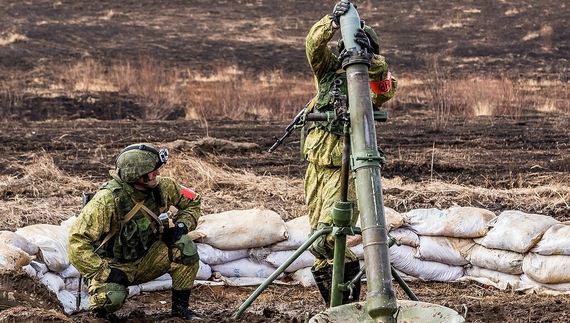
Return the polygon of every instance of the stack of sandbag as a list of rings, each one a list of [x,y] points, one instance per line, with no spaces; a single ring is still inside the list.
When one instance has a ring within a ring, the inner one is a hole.
[[[408,275],[428,281],[454,281],[464,276],[464,267],[469,264],[467,257],[471,248],[475,245],[473,239],[484,236],[489,231],[489,224],[496,216],[493,212],[475,207],[453,207],[449,209],[441,210],[436,208],[418,209],[412,210],[404,214],[409,223],[389,233],[399,242],[389,249],[390,259],[394,268]]]
[[[551,217],[537,214],[530,214],[519,211],[509,210],[503,212],[492,222],[490,231],[483,237],[475,240],[476,244],[468,258],[472,267],[466,268],[466,276],[487,279],[492,284],[500,288],[505,288],[509,286],[514,289],[522,290],[535,289],[542,283],[550,284],[563,282],[565,278],[546,278],[550,275],[556,275],[556,265],[550,262],[541,264],[541,260],[549,260],[544,256],[530,251],[539,243],[546,248],[538,252],[546,251],[547,245],[553,246],[547,241],[541,243],[544,234],[554,226],[559,226],[560,222]],[[565,282],[570,282],[570,275],[566,275]],[[551,271],[545,275],[545,270]]]

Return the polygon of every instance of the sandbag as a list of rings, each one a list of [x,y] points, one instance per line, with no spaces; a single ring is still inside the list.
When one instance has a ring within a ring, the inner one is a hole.
[[[415,232],[419,235],[443,236],[461,238],[474,238],[484,236],[489,230],[489,223],[496,218],[495,214],[488,210],[472,207],[453,207],[446,210],[440,210],[435,208],[425,209],[418,209],[412,210],[404,214],[409,220],[410,225]]]
[[[556,255],[546,256],[533,253],[528,253],[523,260],[522,268],[524,273],[534,281],[545,284],[551,284],[570,283],[570,260],[570,256],[562,255]]]
[[[223,250],[213,247],[208,244],[202,243],[196,243],[200,260],[206,264],[213,265],[220,264],[239,259],[249,257],[248,249],[234,250]]]
[[[491,229],[480,241],[476,241],[485,247],[495,249],[508,250],[520,253],[525,253],[532,249],[541,238],[545,231],[554,225],[561,222],[549,216],[534,214],[530,214],[519,211],[508,210],[510,211],[503,211],[497,218]]]
[[[316,286],[316,283],[314,279],[313,275],[311,271],[311,267],[305,267],[307,268],[303,268],[299,269],[292,274],[292,278],[296,281],[300,282],[301,285],[305,287],[309,287]]]
[[[465,277],[475,277],[484,278],[490,280],[491,285],[503,290],[507,289],[509,286],[513,288],[519,288],[521,284],[521,275],[513,275],[494,270],[489,269],[476,266],[473,266],[465,268]]]
[[[560,223],[554,225],[545,231],[541,239],[537,243],[530,251],[542,255],[570,255],[570,226]]]
[[[246,210],[234,210],[215,214],[211,214],[200,217],[197,228],[188,234],[190,238],[198,242],[205,243],[222,250],[235,250],[267,246],[287,239],[288,235],[286,226],[280,215],[273,211],[265,209],[248,209]]]
[[[207,280],[211,278],[212,274],[211,266],[201,261],[199,261],[199,269],[195,278],[195,280]]]
[[[419,247],[420,239],[417,233],[407,225],[401,227],[389,232],[389,235],[397,240],[397,243],[402,244],[413,247]]]
[[[550,284],[540,283],[532,279],[528,276],[526,274],[522,274],[524,275],[521,275],[521,281],[525,284],[530,285],[534,285],[538,287],[539,287],[541,292],[545,292],[544,289],[559,292],[563,292],[567,293],[570,289],[570,282],[564,283],[554,284]]]
[[[523,273],[522,264],[524,255],[516,252],[506,250],[494,249],[490,249],[478,244],[476,244],[469,252],[466,258],[472,265],[512,275],[519,275]]]
[[[286,273],[296,272],[299,269],[312,266],[314,262],[314,257],[309,251],[305,251],[300,254],[298,258],[293,261],[285,270]],[[292,256],[295,252],[295,250],[291,250],[287,251],[273,251],[268,254],[265,260],[267,263],[277,268],[279,267]]]
[[[44,262],[51,271],[59,272],[67,268],[70,264],[67,249],[67,244],[69,232],[69,228],[55,225],[45,224],[36,224],[17,229],[16,233],[26,238],[32,243],[38,246],[41,252],[38,253],[38,259]]]
[[[0,244],[0,271],[16,271],[20,269],[25,266],[29,265],[31,261],[31,257],[25,252],[21,249],[13,245],[5,244]]]
[[[462,266],[468,264],[469,262],[466,258],[469,251],[475,244],[473,239],[456,238],[448,237],[426,236],[419,236],[420,243],[416,250],[415,257],[423,260],[437,262],[457,266]]]
[[[65,283],[62,277],[61,277],[56,274],[51,272],[46,272],[43,276],[40,280],[40,281],[56,294],[65,287]]]
[[[301,245],[307,241],[311,232],[309,223],[308,216],[305,215],[285,222],[286,229],[288,233],[288,239],[281,241],[267,247],[272,251],[281,251],[294,250],[298,249]]]
[[[32,256],[37,254],[39,249],[36,245],[32,243],[26,238],[20,235],[10,231],[0,231],[0,244],[6,244],[15,246],[27,253],[28,255]]]
[[[226,263],[222,264],[216,265],[211,266],[213,272],[217,272],[226,277],[245,277],[266,278],[275,272],[276,268],[264,263],[258,263],[253,261],[249,258],[243,258]]]
[[[425,281],[437,281],[441,282],[452,281],[461,278],[464,272],[462,266],[453,266],[436,262],[426,261],[413,257],[416,252],[414,248],[403,245],[401,246],[392,246],[389,250],[390,261],[395,268],[407,274],[418,278]]]

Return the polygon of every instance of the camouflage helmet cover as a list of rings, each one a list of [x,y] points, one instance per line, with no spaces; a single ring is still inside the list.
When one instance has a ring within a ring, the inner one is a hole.
[[[168,160],[168,152],[165,148],[158,150],[148,144],[138,143],[129,146],[123,149],[116,159],[116,172],[122,180],[128,183],[134,183],[142,176],[147,174],[161,167]]]
[[[370,41],[374,54],[380,55],[379,48],[379,40],[377,35],[373,28],[367,25],[364,25],[364,30]],[[344,49],[344,43],[343,38],[339,38],[337,46],[339,53],[343,51]]]

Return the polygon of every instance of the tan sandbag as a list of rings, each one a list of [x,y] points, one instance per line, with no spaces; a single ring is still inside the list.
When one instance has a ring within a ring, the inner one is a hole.
[[[424,260],[437,262],[457,266],[462,266],[468,264],[469,262],[466,258],[469,251],[475,244],[473,239],[456,238],[448,237],[426,236],[419,236],[420,243],[416,250],[417,250],[415,257]]]
[[[474,266],[465,269],[465,278],[484,278],[489,280],[491,282],[484,282],[502,290],[506,290],[509,286],[514,289],[521,287],[521,275],[513,275],[485,268]]]
[[[32,243],[26,238],[20,235],[10,231],[0,231],[0,244],[6,244],[15,246],[19,248],[31,256],[36,255],[38,252],[39,247]]]
[[[17,229],[16,233],[28,239],[32,243],[38,246],[41,251],[38,254],[38,258],[44,262],[52,272],[59,272],[67,268],[70,263],[67,254],[67,244],[69,232],[69,228],[56,225],[44,224],[36,224]]]
[[[397,243],[413,247],[419,247],[420,239],[416,232],[411,229],[408,225],[396,229],[388,233],[390,237],[395,238]]]
[[[540,241],[530,250],[531,252],[543,255],[570,255],[570,226],[565,224],[559,223],[561,224],[556,224],[549,228],[543,235]]]
[[[13,245],[4,244],[0,244],[0,272],[11,271],[15,271],[19,270],[23,267],[29,265],[31,261],[31,257],[25,252],[21,249]]]
[[[524,273],[534,281],[545,284],[551,284],[570,283],[570,263],[570,256],[562,255],[557,255],[545,256],[533,253],[528,253],[523,260],[522,268]]]
[[[199,242],[206,243],[219,249],[228,250],[235,250],[267,246],[288,239],[288,233],[284,222],[279,214],[271,210],[263,209],[247,209],[245,210],[233,210],[225,212],[207,215],[200,217],[197,228],[188,234],[190,238]]]
[[[477,244],[471,248],[466,258],[472,265],[512,275],[519,275],[523,273],[522,266],[524,255],[516,252],[506,250],[494,249],[490,249],[478,244]]]
[[[475,238],[484,236],[489,230],[489,224],[497,217],[494,213],[488,210],[472,207],[454,207],[444,210],[440,210],[436,208],[424,209],[415,209],[403,214],[409,219],[410,225],[415,232],[419,235],[443,236],[461,238]]]
[[[544,234],[544,232],[554,225],[561,222],[549,216],[534,214],[530,214],[519,211],[510,210],[508,211],[503,211],[497,218],[492,228],[479,243],[488,248],[508,250],[524,254],[534,247]]]
[[[267,247],[273,251],[281,251],[294,250],[298,249],[301,245],[307,241],[311,232],[311,231],[307,214],[304,216],[298,217],[288,221],[285,224],[288,234],[288,239],[279,242]]]

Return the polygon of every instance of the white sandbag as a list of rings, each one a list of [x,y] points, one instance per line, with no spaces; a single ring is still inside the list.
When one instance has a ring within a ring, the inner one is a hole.
[[[63,278],[78,277],[82,276],[81,275],[75,267],[71,264],[69,266],[57,274]]]
[[[140,287],[140,291],[143,292],[150,292],[155,291],[170,290],[172,287],[172,281],[170,280],[155,280],[148,282],[137,285]]]
[[[361,260],[364,259],[364,254],[363,245],[362,243],[355,246],[349,247],[349,248],[357,257],[357,258]]]
[[[473,266],[465,268],[465,277],[479,277],[488,279],[492,282],[492,286],[494,286],[502,290],[506,290],[509,286],[513,288],[518,288],[521,283],[521,275],[514,275],[508,274],[498,271],[480,267]]]
[[[80,281],[81,281],[79,277],[71,277],[67,278],[64,278],[64,289],[76,294],[79,288]],[[85,293],[89,292],[88,291],[88,287],[86,283],[85,282],[81,282],[81,291]]]
[[[437,237],[439,236],[419,236],[420,244],[416,249],[415,257],[423,260],[437,262],[457,266],[462,266],[468,264],[469,262],[466,258],[469,251],[475,244],[473,239],[467,238]]]
[[[415,247],[419,246],[420,240],[418,235],[412,228],[407,225],[398,228],[394,230],[389,232],[389,236],[395,238],[399,244],[407,245],[408,246]]]
[[[309,251],[305,251],[300,254],[298,258],[293,261],[285,270],[286,273],[296,272],[299,269],[312,266],[314,263],[314,257]],[[293,255],[297,251],[293,250],[287,251],[274,251],[269,253],[266,258],[265,261],[269,264],[277,268],[279,267]]]
[[[407,217],[391,208],[387,207],[384,207],[384,211],[386,226],[386,230],[394,230],[400,227],[405,223],[409,221]],[[362,235],[355,235],[353,236],[347,236],[347,246],[352,247],[362,243]],[[360,217],[359,217],[355,226],[357,227],[361,227]]]
[[[478,244],[476,244],[469,252],[466,258],[473,266],[480,267],[513,275],[519,275],[523,273],[522,265],[524,254],[506,250],[494,249],[490,249]]]
[[[522,268],[524,273],[533,280],[545,284],[551,284],[570,283],[570,256],[562,255],[557,255],[545,256],[532,253],[528,253],[524,258]]]
[[[60,224],[60,226],[65,227],[69,230],[75,221],[76,221],[77,217],[76,216],[72,216],[66,220],[62,221]]]
[[[425,281],[438,281],[442,282],[451,281],[461,278],[463,275],[463,267],[457,266],[452,266],[436,262],[424,261],[413,256],[416,253],[415,248],[403,245],[401,246],[393,246],[389,248],[389,255],[392,265],[397,269],[409,275],[416,277]]]
[[[561,222],[549,216],[534,214],[530,214],[519,211],[510,210],[508,211],[503,211],[497,218],[491,229],[479,243],[488,248],[514,251],[520,253],[525,253],[532,249],[541,238],[545,231],[554,225]]]
[[[64,278],[62,278],[56,274],[51,272],[46,272],[43,276],[40,280],[40,281],[56,294],[65,287],[65,283],[63,279]]]
[[[526,274],[522,274],[524,275],[521,275],[521,281],[526,284],[539,286],[540,288],[559,292],[570,292],[570,282],[566,283],[552,284],[547,284],[538,282],[532,279],[528,276]],[[540,291],[544,292],[543,290]]]
[[[153,280],[163,281],[166,280],[172,280],[172,278],[170,274],[168,273],[166,273],[160,276]]]
[[[20,235],[10,231],[0,231],[0,245],[4,244],[16,246],[25,252],[29,255],[32,256],[37,254],[39,249],[36,245],[32,243],[26,238]]]
[[[287,239],[268,246],[271,251],[279,251],[294,250],[298,249],[301,245],[307,241],[311,232],[308,217],[307,215],[298,217],[288,221],[285,224],[288,233],[288,237]]]
[[[38,253],[38,258],[46,264],[51,271],[59,272],[68,267],[70,263],[67,254],[67,244],[69,232],[69,228],[47,224],[37,224],[19,228],[16,233],[26,238],[40,248],[41,252]]]
[[[565,224],[560,223],[552,226],[547,230],[544,233],[542,237],[530,251],[537,254],[546,255],[570,255],[570,226]]]
[[[199,261],[199,269],[198,271],[195,279],[198,280],[207,280],[211,278],[212,274],[211,266],[201,261]]]
[[[45,263],[34,260],[33,259],[30,263],[30,264],[35,270],[37,274],[37,277],[40,278],[47,272],[49,271],[49,269]]]
[[[127,297],[129,298],[140,294],[141,293],[141,289],[139,285],[130,285],[132,286],[128,286],[128,291],[129,293]]]
[[[307,268],[303,268],[299,269],[292,274],[292,278],[296,281],[298,281],[301,285],[305,287],[309,287],[316,286],[316,283],[314,279],[313,275],[311,271],[311,267],[305,267]]]
[[[234,210],[215,214],[211,214],[200,217],[197,228],[188,234],[190,238],[223,250],[235,250],[267,246],[287,239],[288,235],[286,226],[280,215],[271,210],[263,209],[248,209],[246,210]]]
[[[276,268],[264,263],[257,263],[248,258],[244,258],[236,260],[227,263],[216,265],[211,266],[212,272],[217,272],[226,277],[247,277],[266,278],[275,272]]]
[[[474,238],[484,236],[489,230],[489,223],[497,217],[493,212],[484,209],[472,207],[453,207],[446,210],[440,210],[435,208],[423,209],[415,209],[403,214],[409,219],[410,225],[418,235],[424,235],[443,236],[461,238]]]
[[[220,264],[239,259],[249,257],[248,249],[233,250],[222,250],[214,247],[208,244],[202,243],[196,243],[200,260],[206,264],[213,265]]]
[[[30,265],[23,266],[22,269],[25,272],[31,277],[36,277],[37,279],[37,273],[35,269],[29,264]]]
[[[63,289],[57,293],[57,297],[60,302],[63,306],[66,314],[70,314],[74,313],[77,309],[76,300],[76,295],[71,292],[67,290]],[[81,297],[80,305],[79,310],[87,310],[89,307],[88,296],[84,297]]]
[[[31,261],[31,257],[25,252],[21,249],[16,246],[7,244],[0,244],[0,271],[16,271],[27,265],[29,265]]]

